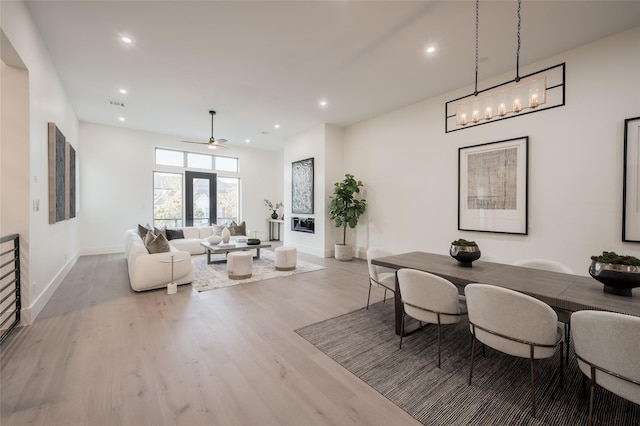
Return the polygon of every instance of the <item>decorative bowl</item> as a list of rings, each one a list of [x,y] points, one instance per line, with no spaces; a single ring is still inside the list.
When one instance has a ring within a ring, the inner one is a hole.
[[[630,297],[632,296],[632,288],[640,287],[640,267],[638,266],[604,263],[592,260],[589,270],[589,274],[595,279],[604,285],[604,292],[614,294]]]
[[[472,267],[472,262],[479,259],[481,256],[481,252],[478,246],[469,246],[451,245],[450,250],[450,255],[458,261],[458,265],[464,267]]]
[[[261,242],[261,240],[256,238],[249,238],[246,243],[248,245],[259,245]]]

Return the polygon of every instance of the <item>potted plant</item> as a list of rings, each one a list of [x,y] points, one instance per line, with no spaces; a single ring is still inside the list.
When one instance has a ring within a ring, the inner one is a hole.
[[[589,268],[589,274],[595,279],[601,282],[604,286],[603,290],[608,293],[631,297],[632,295],[632,288],[640,287],[640,259],[634,256],[620,255],[614,252],[603,251],[602,255],[595,256],[591,256],[592,263]]]
[[[283,207],[283,203],[279,202],[274,204],[269,200],[268,199],[264,199],[265,204],[268,208],[268,209],[272,211],[271,218],[275,220],[276,219],[278,219],[278,215],[277,210],[282,207]]]
[[[481,254],[480,250],[476,242],[472,241],[468,241],[464,239],[459,239],[452,242],[450,249],[450,255],[458,261],[459,266],[468,267],[472,267],[472,262],[480,258]]]
[[[334,183],[334,191],[332,196],[330,196],[329,213],[330,219],[334,222],[335,226],[343,228],[343,234],[342,243],[335,244],[335,259],[346,261],[353,259],[353,250],[351,246],[346,244],[346,227],[354,228],[357,226],[359,217],[363,214],[366,208],[366,200],[361,198],[357,198],[363,183],[350,174],[345,174],[345,180]]]

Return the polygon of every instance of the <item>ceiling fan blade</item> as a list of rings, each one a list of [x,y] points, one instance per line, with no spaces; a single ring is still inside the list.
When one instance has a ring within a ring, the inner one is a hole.
[[[216,144],[217,143],[221,143],[220,144],[228,142],[228,140],[224,139],[215,139]]]
[[[201,142],[189,141],[183,140],[182,142],[186,143],[199,144],[208,144],[208,142]]]

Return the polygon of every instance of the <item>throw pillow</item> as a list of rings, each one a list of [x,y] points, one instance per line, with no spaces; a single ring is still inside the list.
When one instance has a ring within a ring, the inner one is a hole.
[[[182,239],[184,239],[184,234],[183,230],[179,229],[173,230],[175,229],[166,229],[166,236],[167,240]]]
[[[165,236],[161,234],[154,237],[146,246],[150,254],[159,253],[170,252],[171,250],[169,243]]]
[[[225,227],[224,225],[215,225],[214,223],[213,228],[213,234],[219,236],[223,235],[222,234],[222,232]]]
[[[162,234],[165,238],[167,237],[166,233],[166,229],[160,229],[155,227],[154,226],[153,231],[155,235],[160,235]]]
[[[245,236],[246,234],[246,225],[244,221],[239,224],[239,225],[234,222],[236,221],[233,221],[229,227],[230,235],[233,236]]]
[[[138,232],[142,240],[144,241],[145,238],[147,233],[151,230],[152,230],[149,225],[145,226],[138,224]]]
[[[143,241],[146,248],[147,244],[151,242],[156,236],[153,232],[154,231],[148,231],[145,235],[145,239],[144,237]]]

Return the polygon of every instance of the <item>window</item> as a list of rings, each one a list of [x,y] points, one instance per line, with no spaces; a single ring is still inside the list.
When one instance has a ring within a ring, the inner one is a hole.
[[[156,149],[155,152],[156,157],[155,161],[157,165],[164,165],[171,166],[184,167],[184,153],[180,151],[168,150],[160,149]]]
[[[238,172],[238,158],[227,157],[215,156],[215,168],[217,171]]]
[[[227,178],[218,176],[217,181],[217,224],[221,224],[230,223],[232,220],[238,222],[239,214],[239,178]]]
[[[190,153],[187,153],[187,167],[192,168],[211,170],[213,169],[213,157],[210,155]]]
[[[182,174],[176,173],[168,173],[154,172],[154,226],[160,228],[170,228],[181,227],[183,223],[183,179]]]

